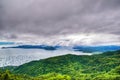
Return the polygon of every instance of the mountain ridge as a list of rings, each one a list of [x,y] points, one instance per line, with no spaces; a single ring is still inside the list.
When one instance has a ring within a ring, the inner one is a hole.
[[[116,67],[120,65],[120,50],[116,51],[106,52],[102,54],[88,55],[79,55],[81,56],[69,54],[61,56],[51,57],[53,58],[41,59],[43,60],[34,61],[24,64],[14,69],[14,72],[17,73],[27,74],[33,76],[43,75],[48,73],[51,72],[57,72],[63,74],[67,74],[72,75],[72,74],[75,70],[75,72],[78,71],[82,73],[94,73],[106,71],[107,72]],[[106,68],[101,68],[104,67]],[[72,71],[70,70],[73,70],[73,72]],[[112,54],[109,54],[110,53]]]
[[[70,54],[53,57],[40,60],[34,61],[32,61],[28,63],[22,64],[24,65],[13,67],[11,66],[5,67],[2,71],[0,67],[0,80],[120,80],[120,50],[116,50],[118,51],[113,51],[105,52],[100,54],[86,55],[76,55]],[[7,69],[7,71],[4,71],[4,69]],[[9,70],[11,71],[8,71]]]
[[[101,52],[112,51],[119,50],[120,48],[120,46],[116,45],[112,45],[98,46],[79,46],[81,45],[77,46],[79,45],[69,46],[61,46],[57,45],[53,46],[49,45],[18,45],[18,46],[4,47],[1,48],[3,49],[12,48],[17,49],[15,48],[28,49],[38,49],[51,50],[64,49],[76,51],[80,51],[89,53],[96,52]]]

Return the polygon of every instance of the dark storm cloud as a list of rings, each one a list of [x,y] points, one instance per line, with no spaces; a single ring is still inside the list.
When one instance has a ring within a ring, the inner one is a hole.
[[[105,33],[119,35],[120,33],[120,14],[120,9],[119,11],[120,5],[120,0],[70,0],[72,1],[68,0],[1,0],[0,3],[0,32],[2,32],[2,34],[1,35],[7,32],[8,34],[9,32],[9,38],[17,38],[17,34],[25,33],[28,34],[35,34],[40,36],[59,35],[65,34],[80,33]],[[14,37],[13,35],[14,33]]]

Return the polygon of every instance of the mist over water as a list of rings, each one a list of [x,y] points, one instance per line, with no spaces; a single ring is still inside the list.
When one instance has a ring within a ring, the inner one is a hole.
[[[90,55],[90,53],[86,53],[75,51],[70,50],[60,49],[52,51],[45,50],[39,49],[14,49],[10,48],[8,49],[0,49],[0,67],[7,66],[12,66],[10,65],[14,66],[18,66],[25,63],[35,60],[38,60],[47,58],[56,56],[68,54],[83,55]]]

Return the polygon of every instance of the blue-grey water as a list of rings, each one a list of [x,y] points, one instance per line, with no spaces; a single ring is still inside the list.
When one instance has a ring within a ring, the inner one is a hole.
[[[84,53],[75,51],[62,49],[51,51],[39,49],[18,49],[11,48],[7,49],[0,49],[0,67],[7,66],[16,66],[29,62],[34,60],[38,60],[47,58],[61,55],[69,54],[84,55],[90,55],[90,53]]]

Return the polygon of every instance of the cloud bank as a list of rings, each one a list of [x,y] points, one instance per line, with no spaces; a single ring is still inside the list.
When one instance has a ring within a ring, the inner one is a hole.
[[[59,41],[59,43],[68,45],[73,44],[93,45],[100,44],[120,44],[120,26],[120,8],[120,0],[70,0],[20,0],[1,0],[0,3],[0,40],[7,41],[9,40],[14,41],[20,41],[37,42],[51,44],[58,44]]]

